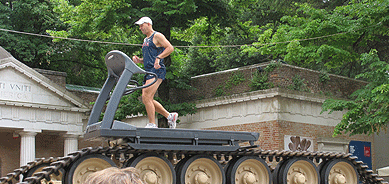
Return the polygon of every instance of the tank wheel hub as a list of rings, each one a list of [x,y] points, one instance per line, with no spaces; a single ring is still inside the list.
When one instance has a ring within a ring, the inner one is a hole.
[[[164,156],[153,153],[145,153],[147,154],[143,154],[136,156],[135,156],[128,160],[122,165],[125,167],[134,167],[140,171],[140,176],[143,181],[148,184],[156,184],[175,183],[175,179],[176,177],[175,172],[173,166]]]
[[[304,184],[306,182],[306,178],[304,174],[300,173],[296,173],[293,178],[294,183],[297,184]]]
[[[253,184],[262,183],[267,184],[271,183],[271,177],[270,179],[271,174],[270,170],[268,166],[264,160],[258,157],[252,156],[245,156],[237,158],[236,159],[236,160],[229,161],[233,164],[227,166],[226,172],[229,176],[228,175],[227,183],[242,184]]]
[[[203,172],[197,172],[197,174],[195,176],[195,184],[205,184],[210,183],[208,182],[209,178],[207,174]]]
[[[330,173],[330,177],[332,182],[330,183],[339,184],[343,184],[347,183],[347,179],[345,175],[344,175],[340,169],[334,169],[333,172]]]
[[[209,176],[207,174],[207,169],[200,166],[196,167],[192,167],[190,172],[188,172],[188,177],[190,178],[194,178],[194,180],[195,184],[205,184],[209,183],[208,180],[209,180]]]
[[[299,167],[295,168],[293,168],[289,173],[288,171],[288,175],[293,176],[291,177],[292,179],[294,184],[302,184],[306,183],[307,179],[306,181],[306,173]]]
[[[319,183],[319,174],[317,169],[315,165],[311,160],[304,158],[295,158],[290,160],[289,160],[282,166],[284,170],[284,174],[282,178],[281,183],[300,184],[314,184]],[[283,181],[282,182],[283,179],[287,179]]]
[[[346,177],[345,176],[341,174],[337,174],[334,178],[335,178],[335,184],[345,184],[346,182]]]
[[[222,167],[218,161],[212,157],[207,155],[195,155],[197,156],[189,157],[183,162],[178,171],[178,179],[179,183],[186,184],[212,184],[216,183],[225,184],[225,176]]]
[[[237,174],[238,174],[243,177],[240,178],[242,178],[242,182],[245,184],[253,184],[257,181],[256,176],[257,175],[258,175],[252,167],[240,167],[242,168],[238,169]]]
[[[253,173],[249,172],[248,172],[244,174],[243,179],[244,184],[253,184],[257,181],[255,175]]]
[[[146,183],[151,184],[157,184],[158,182],[158,177],[156,173],[152,170],[145,171],[144,169],[144,172],[146,172],[143,177],[143,179]]]

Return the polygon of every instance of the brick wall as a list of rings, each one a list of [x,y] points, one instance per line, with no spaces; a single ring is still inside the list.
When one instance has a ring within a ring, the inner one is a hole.
[[[34,70],[38,72],[46,77],[58,85],[62,87],[65,87],[66,85],[66,77],[68,75],[64,72],[62,72],[47,70],[35,68]]]
[[[68,88],[68,92],[69,91],[81,98],[83,101],[89,104],[92,102],[95,102],[98,96],[98,93],[87,92],[83,91],[69,90]]]
[[[293,77],[300,76],[309,92],[341,98],[346,98],[353,92],[366,84],[366,82],[352,79],[336,75],[328,74],[329,80],[319,80],[323,73],[305,68],[302,68],[286,64],[280,64],[277,68],[268,74],[269,82],[273,83],[274,87],[287,88],[293,84]],[[224,93],[227,95],[236,94],[251,91],[250,84],[254,74],[260,68],[265,69],[270,63],[264,63],[235,69],[198,76],[192,77],[191,84],[196,90],[172,90],[170,99],[171,99],[173,103],[205,99],[217,97],[216,89],[225,86],[227,81],[234,75],[239,74],[243,76],[245,80],[237,85],[234,85],[228,88],[224,88]]]
[[[44,133],[40,133],[36,135],[36,158],[41,158],[58,157],[62,157],[64,153],[64,137],[61,135],[57,133],[57,134]]]
[[[273,121],[269,122],[262,122],[247,124],[240,125],[226,126],[211,128],[209,130],[236,131],[256,132],[260,133],[260,137],[254,144],[260,145],[260,149],[267,150],[284,150],[284,136],[289,135],[314,138],[312,145],[315,151],[319,150],[318,149],[317,139],[321,137],[332,137],[334,127],[330,126],[308,124],[304,123],[289,122],[283,121]],[[352,141],[350,140],[364,141],[374,143],[373,136],[361,135],[350,136],[346,135],[340,135],[336,138]],[[372,162],[375,158],[375,153],[376,152],[372,151]],[[373,163],[373,168],[375,168],[374,162]]]
[[[207,130],[211,130],[232,131],[239,131],[252,132],[256,132],[260,133],[260,136],[258,140],[254,143],[261,146],[259,147],[264,150],[280,150],[280,145],[281,147],[282,143],[280,140],[279,124],[275,121],[270,121],[272,122],[263,122],[246,124],[240,125],[226,126],[210,128]]]

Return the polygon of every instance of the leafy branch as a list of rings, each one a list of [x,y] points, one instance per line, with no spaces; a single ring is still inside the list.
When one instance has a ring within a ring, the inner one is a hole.
[[[330,115],[333,111],[343,111],[347,110],[339,124],[335,126],[334,136],[344,133],[352,135],[359,134],[366,134],[370,135],[373,133],[387,130],[387,125],[389,121],[389,77],[388,73],[389,69],[389,64],[379,59],[376,50],[371,50],[370,52],[362,55],[361,60],[363,64],[368,66],[369,70],[357,76],[357,78],[362,78],[369,81],[369,83],[361,89],[354,92],[350,97],[353,100],[341,100],[329,99],[324,102],[322,106],[322,113],[328,111]]]

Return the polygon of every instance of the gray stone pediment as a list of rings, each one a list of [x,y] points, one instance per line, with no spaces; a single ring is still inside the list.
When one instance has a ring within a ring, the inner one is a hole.
[[[17,132],[24,131],[40,132],[45,131],[59,133],[79,135],[83,135],[83,127],[84,123],[87,118],[86,114],[91,110],[90,105],[84,103],[82,99],[70,92],[64,87],[56,84],[46,77],[38,72],[17,60],[0,46],[0,129]]]
[[[25,65],[13,57],[0,46],[0,104],[6,104],[11,105],[32,107],[54,109],[59,109],[84,112],[89,111],[90,107],[86,104],[84,104],[83,100],[68,91],[63,87],[56,84],[41,74]]]

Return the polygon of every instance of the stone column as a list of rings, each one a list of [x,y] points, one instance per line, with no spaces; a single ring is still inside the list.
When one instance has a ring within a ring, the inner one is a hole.
[[[69,134],[65,134],[64,137],[65,138],[64,143],[64,156],[66,156],[70,153],[78,150],[78,141],[79,135]]]
[[[26,165],[27,163],[35,160],[35,137],[37,134],[37,132],[33,132],[23,131],[18,133],[21,137],[20,159],[20,166]]]

